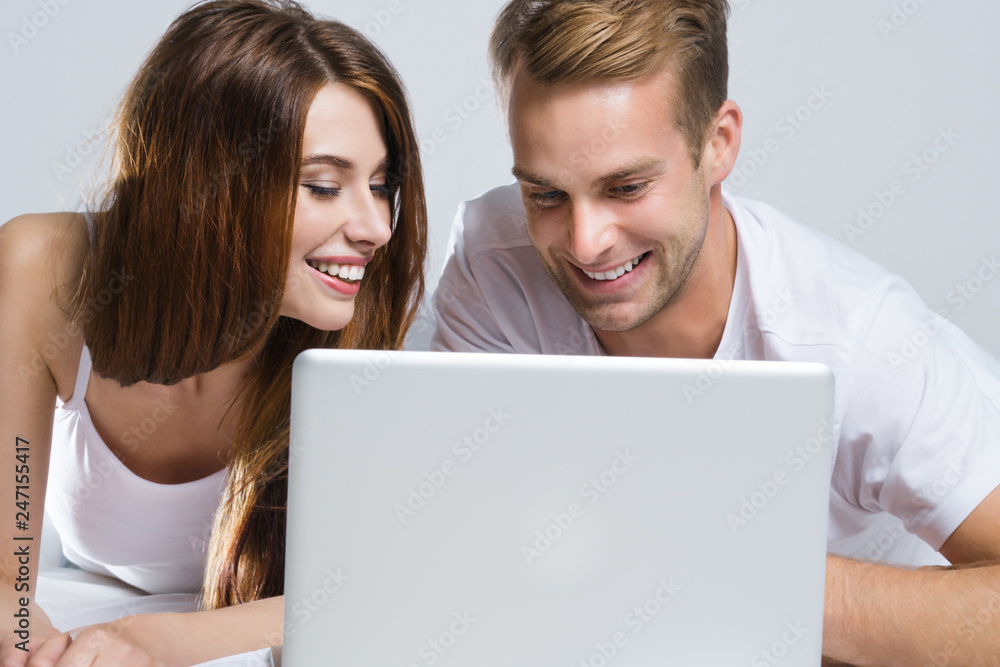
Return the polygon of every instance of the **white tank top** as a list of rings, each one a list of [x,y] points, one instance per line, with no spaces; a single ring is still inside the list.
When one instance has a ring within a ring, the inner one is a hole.
[[[85,570],[112,576],[149,593],[195,593],[201,588],[211,524],[227,479],[226,468],[206,478],[183,484],[159,484],[141,478],[128,469],[110,450],[95,429],[85,399],[92,364],[88,348],[84,345],[72,398],[65,403],[58,401],[55,412],[50,465],[45,506],[58,532],[66,559]],[[146,423],[137,424],[134,433],[137,440],[156,427],[156,411]]]

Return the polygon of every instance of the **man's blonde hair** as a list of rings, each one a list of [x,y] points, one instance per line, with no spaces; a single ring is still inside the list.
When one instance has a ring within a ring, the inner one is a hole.
[[[727,98],[728,60],[726,37],[726,22],[729,9],[727,0],[511,0],[499,14],[490,41],[490,59],[494,79],[505,105],[509,97],[511,81],[517,68],[522,66],[533,81],[543,85],[565,85],[591,81],[620,81],[639,80],[668,66],[674,74],[678,85],[678,122],[695,165],[699,164],[704,139],[713,124],[717,111]]]

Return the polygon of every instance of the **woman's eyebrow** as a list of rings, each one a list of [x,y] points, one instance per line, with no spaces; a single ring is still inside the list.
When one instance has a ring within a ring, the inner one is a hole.
[[[356,164],[352,161],[343,157],[327,154],[313,154],[303,158],[302,167],[320,164],[324,164],[346,170],[355,170]],[[385,156],[377,166],[375,171],[381,171],[388,168],[390,161],[388,156]]]
[[[316,154],[303,157],[302,166],[307,166],[317,164],[325,164],[347,170],[353,170],[355,166],[354,162],[343,157],[327,154]]]

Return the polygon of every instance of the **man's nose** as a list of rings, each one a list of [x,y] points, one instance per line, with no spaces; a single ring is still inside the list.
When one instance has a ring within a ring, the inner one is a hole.
[[[606,251],[613,247],[617,239],[616,226],[611,211],[604,207],[588,203],[572,204],[570,213],[568,250],[579,264],[594,267]]]

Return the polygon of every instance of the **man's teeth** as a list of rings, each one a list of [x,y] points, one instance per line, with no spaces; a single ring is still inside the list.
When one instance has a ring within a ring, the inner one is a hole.
[[[589,272],[584,270],[584,272],[589,278],[600,281],[609,280],[614,280],[632,270],[640,261],[644,256],[645,253],[612,270],[606,272],[596,273]]]
[[[339,278],[343,280],[358,281],[362,279],[365,271],[365,267],[356,265],[319,262],[311,260],[307,260],[308,264],[315,269],[331,276]]]

